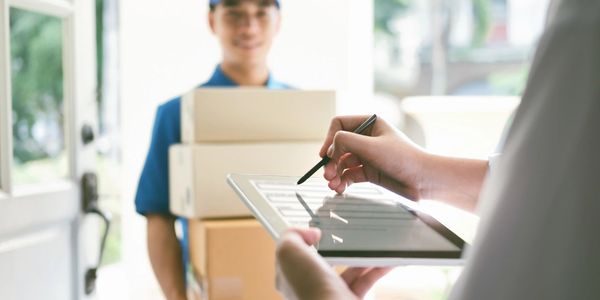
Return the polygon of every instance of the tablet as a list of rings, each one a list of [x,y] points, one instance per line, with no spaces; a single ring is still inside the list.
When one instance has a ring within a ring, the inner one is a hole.
[[[227,180],[230,185],[275,240],[277,241],[285,230],[291,227],[318,227],[322,232],[321,240],[315,245],[316,251],[330,263],[336,265],[359,266],[432,265],[457,265],[463,262],[461,258],[465,245],[465,241],[435,219],[421,210],[416,202],[411,201],[374,184],[366,183],[352,184],[342,196],[329,189],[324,179],[311,178],[301,185],[296,185],[297,177],[235,174],[229,174]]]

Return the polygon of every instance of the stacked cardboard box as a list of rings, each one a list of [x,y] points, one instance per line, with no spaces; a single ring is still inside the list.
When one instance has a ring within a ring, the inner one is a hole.
[[[282,299],[275,288],[275,243],[259,222],[253,219],[241,219],[239,220],[210,220],[190,222],[189,234],[193,237],[190,241],[190,259],[193,266],[193,278],[197,281],[196,285],[201,287],[195,291],[206,299]]]
[[[226,183],[226,174],[231,173],[245,173],[300,176],[318,161],[318,152],[335,111],[335,92],[323,91],[272,90],[252,88],[230,89],[195,89],[182,97],[182,144],[171,147],[169,157],[170,210],[175,214],[189,219],[190,255],[195,283],[190,285],[200,287],[202,299],[216,300],[225,299],[280,299],[274,287],[274,242]]]
[[[170,208],[175,214],[189,218],[221,218],[248,217],[252,215],[247,207],[240,201],[237,195],[226,183],[226,177],[228,173],[241,173],[287,175],[295,175],[302,176],[298,173],[308,170],[318,159],[318,152],[322,142],[313,142],[249,143],[208,143],[192,145],[177,145],[170,148]]]

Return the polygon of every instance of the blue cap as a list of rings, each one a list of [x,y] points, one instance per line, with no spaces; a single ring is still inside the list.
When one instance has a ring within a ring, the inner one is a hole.
[[[222,2],[221,1],[221,0],[210,0],[209,3],[211,5],[217,5]],[[279,8],[280,6],[280,1],[278,0],[274,0],[275,5]]]

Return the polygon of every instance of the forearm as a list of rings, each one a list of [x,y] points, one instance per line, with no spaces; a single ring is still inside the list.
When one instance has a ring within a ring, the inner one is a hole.
[[[421,181],[421,194],[423,199],[439,200],[462,209],[473,212],[477,205],[480,191],[488,169],[488,162],[483,160],[449,157],[430,154],[425,154],[429,157],[424,160],[426,163]]]
[[[175,233],[174,224],[174,219],[159,215],[147,215],[147,242],[150,261],[154,272],[166,298],[171,300],[178,299],[186,299],[184,276],[181,247]]]

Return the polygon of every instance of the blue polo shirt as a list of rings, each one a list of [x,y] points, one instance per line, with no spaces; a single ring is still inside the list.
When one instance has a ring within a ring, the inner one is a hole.
[[[181,97],[177,97],[159,106],[157,111],[153,128],[150,146],[141,176],[138,185],[135,201],[136,211],[140,214],[144,215],[149,214],[159,214],[167,216],[173,216],[169,209],[169,185],[168,150],[171,145],[181,143],[181,112],[180,107],[181,101]],[[237,87],[238,85],[223,73],[219,64],[215,70],[210,80],[199,87]],[[188,239],[187,220],[183,218],[178,218],[182,222],[183,234],[183,238],[181,242],[184,262],[185,267],[188,261]],[[276,81],[270,75],[265,86],[270,89],[286,89],[290,86]]]

